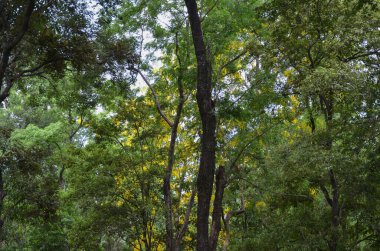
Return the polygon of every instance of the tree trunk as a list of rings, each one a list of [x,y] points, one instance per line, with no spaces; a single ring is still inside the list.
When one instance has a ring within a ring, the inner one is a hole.
[[[4,234],[3,227],[4,223],[3,212],[4,199],[6,194],[4,190],[3,173],[3,168],[0,167],[0,243],[4,241]]]
[[[340,223],[340,218],[341,208],[339,204],[339,196],[338,183],[335,176],[333,172],[334,171],[330,169],[328,173],[329,174],[330,182],[332,189],[332,198],[326,188],[322,185],[321,184],[321,189],[323,193],[328,204],[330,205],[331,209],[331,221],[332,231],[330,239],[328,242],[329,250],[332,251],[336,251],[337,249],[339,236],[338,235],[338,231]]]
[[[332,211],[332,234],[331,239],[329,244],[330,250],[331,251],[335,251],[337,250],[338,238],[339,218],[340,214],[339,200],[339,196],[338,185],[334,174],[332,170],[330,168],[329,173],[330,181],[332,188],[332,201],[331,205]]]
[[[186,100],[184,95],[183,82],[183,74],[184,70],[181,64],[181,61],[178,54],[178,41],[176,47],[176,53],[179,65],[179,72],[177,82],[178,86],[179,102],[177,106],[176,113],[175,117],[173,122],[166,116],[161,108],[160,103],[158,97],[149,81],[139,69],[131,69],[140,75],[151,91],[154,97],[156,107],[160,115],[165,121],[171,129],[170,145],[168,152],[168,160],[163,181],[163,190],[165,207],[164,208],[165,217],[166,243],[166,250],[172,251],[179,250],[180,245],[182,241],[183,235],[187,228],[188,220],[189,216],[186,215],[187,220],[180,231],[175,238],[175,231],[173,221],[173,210],[171,188],[171,178],[174,164],[175,156],[175,148],[177,136],[178,128],[184,104]],[[188,213],[190,213],[191,208],[193,204],[194,200],[195,193],[193,193],[190,200],[189,205]]]
[[[339,205],[339,195],[338,184],[336,178],[332,169],[329,169],[328,173],[332,190],[332,196],[331,198],[327,190],[324,186],[321,186],[322,191],[327,201],[331,208],[332,220],[331,218],[332,231],[330,239],[328,242],[329,250],[332,251],[336,251],[337,249],[339,237],[338,233],[340,222],[340,215],[341,209]],[[327,133],[325,141],[325,149],[331,151],[332,147],[333,140],[331,135],[331,131],[333,116],[333,108],[334,104],[333,99],[333,92],[330,88],[325,95],[321,94],[319,96],[321,109],[324,115],[327,129]]]
[[[245,195],[241,194],[240,209],[236,210],[232,210],[227,213],[226,214],[223,218],[225,234],[225,237],[223,245],[223,251],[227,251],[230,243],[230,236],[231,238],[230,231],[230,220],[233,216],[237,216],[245,212],[244,200],[244,196]]]
[[[202,123],[201,148],[201,152],[199,168],[197,180],[198,204],[197,209],[197,245],[196,250],[201,251],[210,250],[208,231],[208,226],[210,203],[212,192],[215,168],[215,151],[216,141],[215,136],[216,122],[216,118],[214,110],[214,103],[212,99],[212,85],[211,64],[207,57],[207,52],[203,37],[200,18],[198,12],[196,0],[185,0],[186,5],[191,28],[193,41],[197,60],[197,90],[196,97]]]
[[[217,247],[217,245],[220,229],[221,231],[221,222],[223,215],[222,203],[225,185],[225,170],[223,166],[221,166],[218,170],[216,176],[216,183],[215,196],[213,206],[213,210],[212,221],[210,237],[210,249],[211,251],[215,251]]]
[[[180,251],[181,249],[181,245],[183,237],[185,234],[188,228],[189,221],[192,207],[194,203],[195,193],[195,189],[192,190],[192,191],[188,205],[188,206],[185,217],[184,222],[176,237],[174,251]]]
[[[171,134],[170,145],[168,153],[168,162],[167,167],[165,173],[163,190],[164,190],[165,211],[166,241],[166,250],[173,251],[178,249],[177,242],[174,238],[173,216],[173,212],[171,190],[171,181],[172,171],[174,163],[175,146],[177,137],[178,128],[183,107],[185,100],[183,91],[182,76],[182,72],[180,72],[178,79],[178,86],[179,96],[180,100],[176,112],[176,116],[173,123],[171,127]],[[181,240],[178,241],[181,242]]]

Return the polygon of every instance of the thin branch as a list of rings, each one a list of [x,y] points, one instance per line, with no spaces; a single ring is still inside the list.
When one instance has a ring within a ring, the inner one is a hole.
[[[176,32],[175,37],[175,53],[179,66],[180,69],[182,69],[182,64],[179,54],[179,45],[178,36],[178,32]]]
[[[47,60],[36,66],[32,68],[23,70],[18,74],[18,77],[24,76],[28,73],[33,73],[37,71],[43,67],[51,63],[61,60],[63,60],[63,58],[61,58],[57,59]]]
[[[196,190],[195,187],[193,187],[189,203],[188,204],[187,210],[185,216],[184,222],[180,231],[178,232],[177,237],[177,241],[181,241],[183,238],[183,237],[187,230],[191,213],[191,210],[194,203],[194,199],[196,194]]]
[[[218,77],[216,78],[220,78],[221,72],[224,68],[231,64],[246,54],[248,51],[249,50],[245,49],[243,51],[227,62],[220,67],[219,68],[216,76]]]
[[[230,163],[228,167],[230,169],[235,166],[237,162],[244,153],[247,148],[257,139],[265,134],[267,131],[265,131],[262,133],[257,135],[252,139],[246,143],[238,153],[236,157]],[[267,129],[269,130],[271,128]]]
[[[368,53],[362,53],[358,52],[354,54],[353,55],[346,58],[341,58],[339,57],[337,58],[343,62],[349,62],[349,61],[363,57],[374,55],[380,55],[380,49],[377,49],[377,50],[366,52]]]
[[[230,224],[229,226],[230,220],[233,216],[237,216],[245,212],[244,201],[244,196],[245,195],[241,194],[241,204],[239,209],[237,210],[231,210],[223,216],[222,217],[224,225],[225,231],[225,238],[223,246],[223,251],[229,250],[228,249],[228,248],[230,241]]]
[[[376,239],[371,239],[371,237],[376,237],[376,236],[375,234],[371,234],[359,240],[354,244],[352,248],[353,248],[361,243],[361,242],[369,240],[371,241],[375,241],[377,239],[375,238]]]
[[[226,222],[226,220],[228,225],[228,222],[232,216],[236,216],[241,214],[245,212],[244,201],[244,197],[242,193],[241,198],[240,208],[236,210],[230,210],[228,213],[227,212],[223,218],[225,224]]]
[[[203,22],[206,16],[215,8],[219,1],[220,0],[216,0],[212,6],[210,8],[203,16],[201,19],[201,22]]]
[[[80,115],[80,122],[77,128],[70,134],[69,139],[71,142],[73,139],[73,138],[78,131],[83,127],[83,122],[84,118],[83,114],[84,116],[84,111],[82,111],[82,113]]]
[[[310,67],[313,68],[314,68],[315,64],[312,56],[311,53],[312,46],[309,46],[307,50],[308,57],[310,62]]]
[[[331,207],[332,207],[332,199],[331,199],[329,194],[325,186],[321,185],[320,186],[320,187],[324,195],[326,200]]]
[[[172,123],[168,118],[163,112],[161,108],[161,106],[158,99],[157,95],[152,86],[147,79],[143,73],[138,69],[132,69],[135,71],[141,76],[144,81],[151,91],[153,95],[155,100],[155,104],[158,111],[161,116],[170,127],[174,126],[173,125],[173,121]]]

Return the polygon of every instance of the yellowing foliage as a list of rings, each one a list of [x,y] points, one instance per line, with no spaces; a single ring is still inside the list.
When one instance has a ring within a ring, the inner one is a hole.
[[[318,194],[318,190],[316,188],[312,187],[310,188],[309,189],[309,194],[314,200]]]
[[[282,134],[282,136],[286,139],[288,140],[289,144],[292,144],[294,141],[292,137],[292,136],[289,131],[284,131],[280,133]]]
[[[126,147],[131,147],[132,145],[132,139],[130,138],[126,138],[121,144]]]
[[[265,209],[267,205],[266,204],[264,201],[257,201],[255,204],[256,209],[260,210]]]
[[[291,103],[293,108],[295,109],[299,107],[300,103],[298,99],[295,95],[291,95],[290,98]]]

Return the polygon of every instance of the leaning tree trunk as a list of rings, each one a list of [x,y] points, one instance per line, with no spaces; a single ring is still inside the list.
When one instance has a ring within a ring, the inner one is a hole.
[[[178,80],[178,89],[180,101],[177,107],[176,114],[174,121],[171,126],[171,132],[170,145],[168,153],[168,160],[167,167],[165,172],[163,189],[164,193],[165,209],[165,215],[166,237],[166,250],[171,251],[179,250],[179,246],[181,242],[180,239],[178,243],[174,237],[173,214],[172,200],[171,191],[171,178],[174,164],[175,152],[175,148],[178,130],[178,128],[185,99],[183,91],[182,76],[182,69],[180,69]]]
[[[216,118],[214,110],[214,103],[212,99],[212,79],[211,64],[207,57],[207,52],[203,37],[200,18],[198,12],[196,0],[185,0],[186,5],[191,28],[193,41],[197,60],[197,91],[196,95],[198,107],[202,123],[201,150],[200,162],[199,166],[197,182],[198,201],[197,212],[197,245],[196,250],[201,251],[210,250],[210,246],[208,234],[210,203],[212,193],[215,169],[215,151],[216,141],[215,137],[216,123]]]
[[[332,190],[332,195],[331,197],[326,188],[321,184],[321,189],[324,195],[326,200],[331,208],[331,221],[332,231],[330,239],[328,241],[329,251],[336,251],[338,247],[339,237],[338,233],[340,225],[340,216],[342,208],[339,203],[339,189],[337,180],[332,168],[331,170],[329,168],[328,173]],[[332,122],[333,118],[333,110],[334,106],[333,99],[333,90],[329,89],[326,94],[320,94],[319,96],[321,109],[324,116],[327,129],[327,133],[324,144],[326,150],[332,151],[332,147],[333,139],[331,133]]]

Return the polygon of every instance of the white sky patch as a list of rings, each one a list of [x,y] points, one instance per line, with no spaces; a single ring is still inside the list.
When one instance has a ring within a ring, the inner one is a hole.
[[[95,111],[96,116],[97,115],[104,112],[104,107],[102,105],[98,104],[97,106],[96,104]]]
[[[153,60],[144,63],[148,64],[149,68],[149,71],[141,71],[149,81],[152,86],[154,86],[154,80],[150,77],[151,73],[163,66],[161,59],[163,55],[162,50],[158,49],[154,50],[154,49],[148,47],[149,43],[154,42],[154,38],[152,32],[143,29],[142,34],[132,33],[128,34],[124,34],[127,38],[132,36],[137,37],[142,35],[142,40],[141,57],[142,61],[148,58]],[[132,83],[131,88],[133,90],[137,90],[137,95],[142,96],[146,94],[149,89],[139,74],[136,79],[135,83]],[[88,4],[89,10],[92,15],[92,21],[93,25],[98,20],[101,7],[95,0],[83,0]],[[170,13],[160,13],[157,18],[157,23],[167,30],[170,26]],[[104,112],[103,106],[97,106],[94,113],[98,114]],[[111,77],[106,73],[103,77],[110,79]]]
[[[162,50],[159,49],[155,50],[148,48],[148,45],[154,41],[154,37],[151,31],[143,30],[142,37],[142,44],[141,59],[144,61],[145,58],[153,58],[154,60],[145,63],[149,64],[150,71],[154,72],[156,70],[162,67],[164,65],[160,59],[162,58],[163,54]],[[148,88],[140,75],[138,75],[136,81],[131,88],[138,91],[137,95],[145,95],[148,90]],[[167,29],[170,27],[170,13],[160,13],[157,18],[157,23],[163,27]],[[154,86],[154,81],[149,78],[149,73],[145,71],[141,71],[150,82],[150,84]]]

